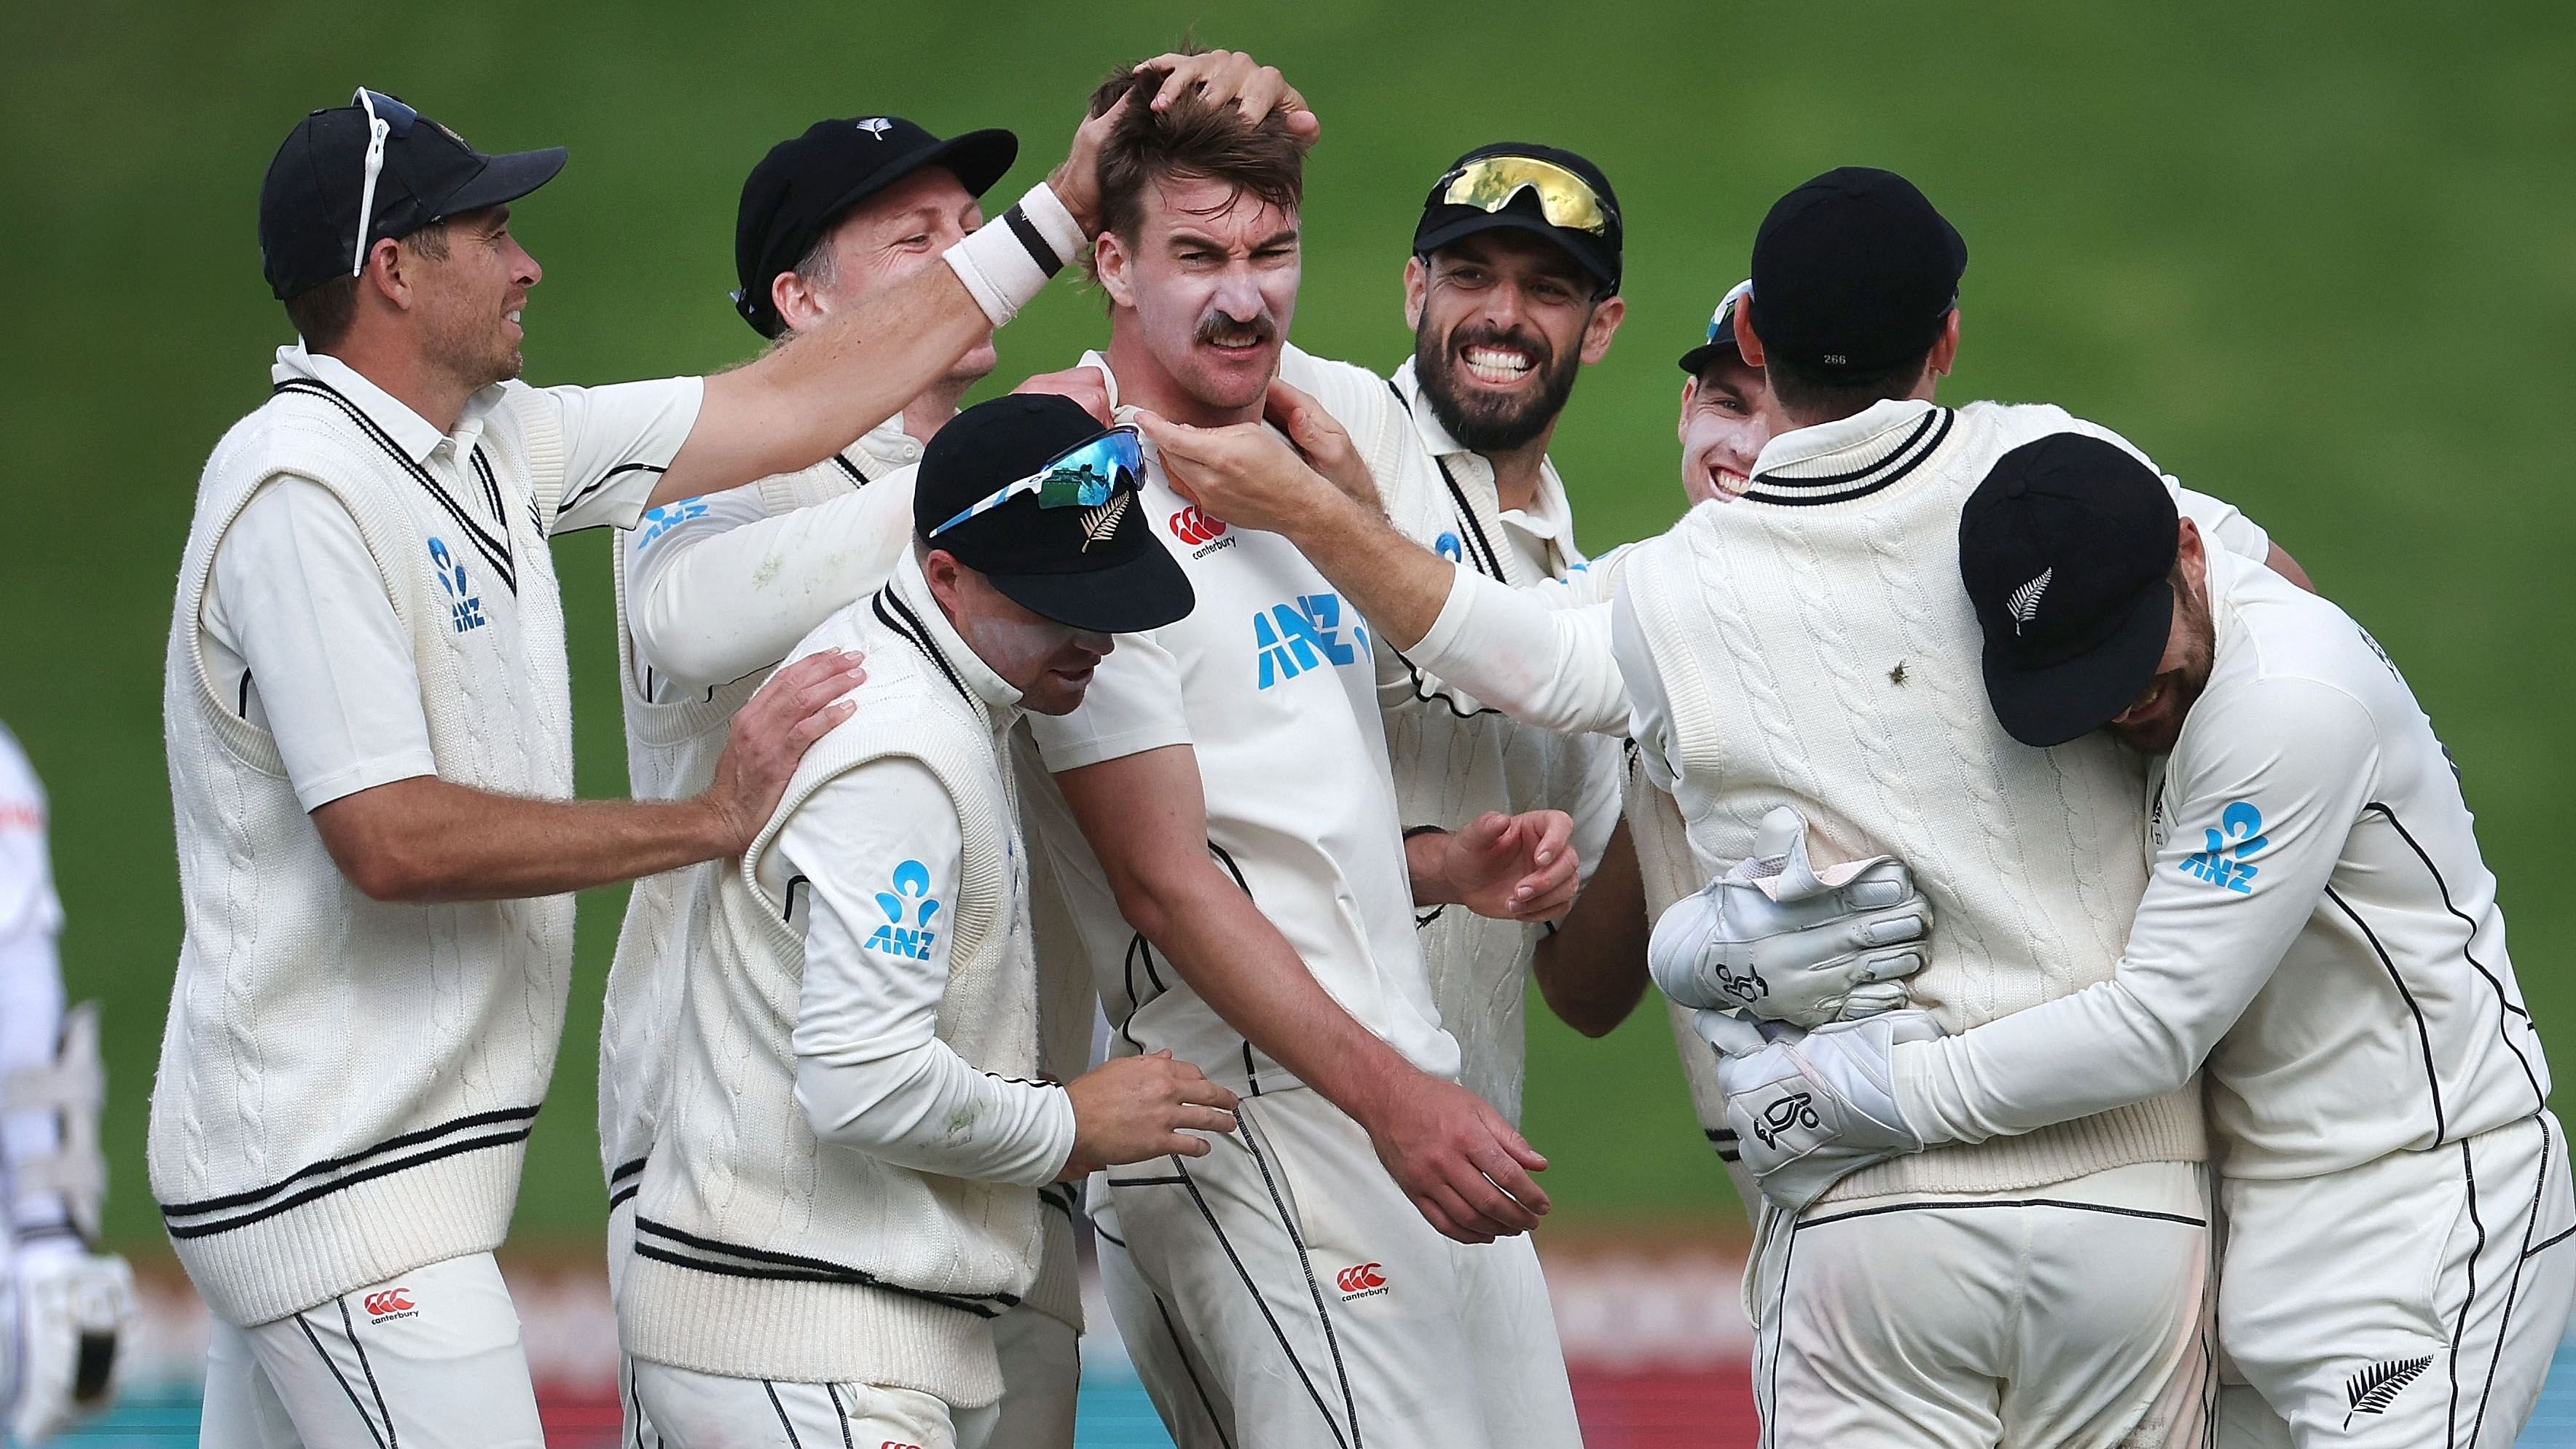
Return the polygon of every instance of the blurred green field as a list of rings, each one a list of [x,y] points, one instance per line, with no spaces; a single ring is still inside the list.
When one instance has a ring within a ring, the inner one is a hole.
[[[1557,444],[1591,548],[1655,531],[1678,512],[1672,360],[1744,267],[1752,228],[1770,197],[1836,163],[1884,164],[1912,175],[1970,238],[1963,363],[1944,396],[2054,401],[2128,433],[2172,471],[2261,519],[2403,663],[2465,770],[2535,1013],[2557,1042],[2576,1024],[2567,948],[2576,902],[2554,876],[2572,812],[2568,460],[2549,432],[2576,379],[2576,16],[2563,5],[1801,5],[1441,3],[715,6],[639,3],[246,6],[108,1],[0,13],[1,444],[9,521],[0,604],[0,706],[52,787],[71,990],[109,1003],[113,1235],[135,1248],[160,1240],[140,1161],[146,1096],[179,930],[157,707],[160,653],[195,474],[216,437],[266,394],[269,350],[290,334],[259,278],[253,200],[269,154],[294,118],[365,83],[402,94],[488,149],[567,143],[574,163],[513,225],[550,271],[527,317],[532,381],[601,381],[716,368],[749,356],[756,340],[729,312],[731,217],[741,175],[769,144],[819,116],[898,111],[942,131],[1007,124],[1025,138],[1015,190],[1053,163],[1095,76],[1181,36],[1252,49],[1289,71],[1326,124],[1310,169],[1299,343],[1388,368],[1405,353],[1398,278],[1414,207],[1450,155],[1493,138],[1541,139],[1586,151],[1612,175],[1628,212],[1631,321],[1610,359],[1585,376]],[[1528,1122],[1564,1218],[1594,1224],[1731,1216],[1725,1184],[1691,1128],[1660,1019],[1650,1011],[1602,1044],[1536,1029]],[[590,1041],[622,892],[586,897],[573,1018],[518,1217],[521,1242],[573,1247],[599,1229]],[[604,536],[558,545],[572,623],[582,786],[593,795],[623,790]],[[1005,377],[1062,366],[1103,332],[1096,297],[1059,285],[1001,339]]]

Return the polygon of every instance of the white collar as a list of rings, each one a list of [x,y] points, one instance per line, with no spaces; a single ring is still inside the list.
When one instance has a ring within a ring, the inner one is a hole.
[[[1542,458],[1539,482],[1529,509],[1503,509],[1496,498],[1497,513],[1505,523],[1533,537],[1562,545],[1571,544],[1571,506],[1551,457]],[[1419,438],[1436,459],[1475,453],[1461,443],[1442,425],[1423,392],[1414,357],[1408,357],[1391,378],[1405,404]],[[1490,461],[1476,455],[1491,473]],[[1567,562],[1576,561],[1568,550]]]
[[[423,463],[450,437],[349,365],[330,354],[309,352],[300,338],[295,344],[278,348],[272,371],[272,383],[307,380],[319,382],[343,396],[391,439],[413,463]],[[505,384],[492,384],[473,393],[460,415],[454,437],[470,440],[480,435],[483,419],[506,394]]]
[[[1883,399],[1852,416],[1776,435],[1762,449],[1742,498],[1775,504],[1806,505],[1845,502],[1881,490],[1911,473],[1948,438],[1955,411],[1924,400]]]
[[[890,592],[905,605],[927,635],[938,662],[942,661],[990,716],[998,730],[1016,719],[1022,695],[989,667],[962,638],[931,594],[914,551],[908,546],[902,550],[887,585]]]

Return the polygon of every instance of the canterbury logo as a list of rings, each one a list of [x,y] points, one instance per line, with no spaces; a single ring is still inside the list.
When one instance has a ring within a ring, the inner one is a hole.
[[[1346,1299],[1385,1291],[1387,1281],[1380,1263],[1370,1262],[1342,1268],[1335,1276],[1336,1285]]]
[[[2016,636],[2020,635],[2024,625],[2034,618],[2039,603],[2053,577],[2052,565],[2035,577],[2014,590],[2008,601],[2010,611],[2014,618]]]
[[[2383,1415],[2397,1395],[2425,1372],[2433,1361],[2431,1354],[2409,1359],[2381,1361],[2353,1374],[2347,1385],[2349,1408],[2344,1426],[2348,1430],[2352,1419],[2357,1414]]]
[[[1197,506],[1193,505],[1171,515],[1168,524],[1169,530],[1177,540],[1186,545],[1195,546],[1212,542],[1227,531],[1228,525],[1221,521],[1208,517]]]
[[[414,1304],[408,1296],[407,1287],[367,1294],[363,1301],[364,1311],[372,1317],[379,1317],[396,1313],[414,1311]]]
[[[1086,535],[1081,551],[1086,553],[1093,544],[1108,539],[1114,535],[1134,494],[1121,491],[1106,503],[1085,512],[1081,521]]]

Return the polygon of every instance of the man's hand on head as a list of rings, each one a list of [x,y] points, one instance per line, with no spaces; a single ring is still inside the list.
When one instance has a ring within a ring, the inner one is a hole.
[[[1218,50],[1189,55],[1168,54],[1137,64],[1134,72],[1163,71],[1166,76],[1149,104],[1154,111],[1164,111],[1195,88],[1211,106],[1236,105],[1246,117],[1263,117],[1275,109],[1281,111],[1289,132],[1309,146],[1320,134],[1320,124],[1303,99],[1277,68],[1260,64],[1246,53]]]
[[[1062,370],[1030,376],[1012,390],[1014,394],[1050,394],[1068,397],[1075,401],[1106,427],[1112,423],[1112,411],[1103,374],[1097,368],[1079,366]]]

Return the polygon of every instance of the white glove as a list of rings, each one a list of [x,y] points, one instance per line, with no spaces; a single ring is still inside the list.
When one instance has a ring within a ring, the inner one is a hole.
[[[15,1267],[21,1370],[19,1390],[8,1427],[18,1444],[34,1445],[109,1405],[118,1343],[136,1315],[134,1282],[130,1266],[120,1256],[92,1254],[72,1239],[41,1241],[21,1248]]]
[[[1742,1161],[1771,1201],[1791,1213],[1802,1209],[1848,1173],[1898,1155],[1923,1150],[1923,1139],[1905,1121],[1894,1097],[1889,1061],[1895,1043],[1933,1039],[1943,1033],[1926,1012],[1908,1010],[1827,1025],[1807,1034],[1771,1023],[1764,1031],[1773,1040],[1756,1051],[1722,1057],[1718,1070],[1728,1121],[1738,1135]]]
[[[1730,1010],[1808,1028],[1893,1010],[1907,1002],[1903,979],[1921,970],[1932,911],[1903,863],[1885,855],[1815,871],[1809,863],[1806,821],[1785,805],[1767,814],[1756,836],[1756,853],[1662,913],[1651,936],[1648,965],[1657,985],[1676,1003],[1705,1012]]]

